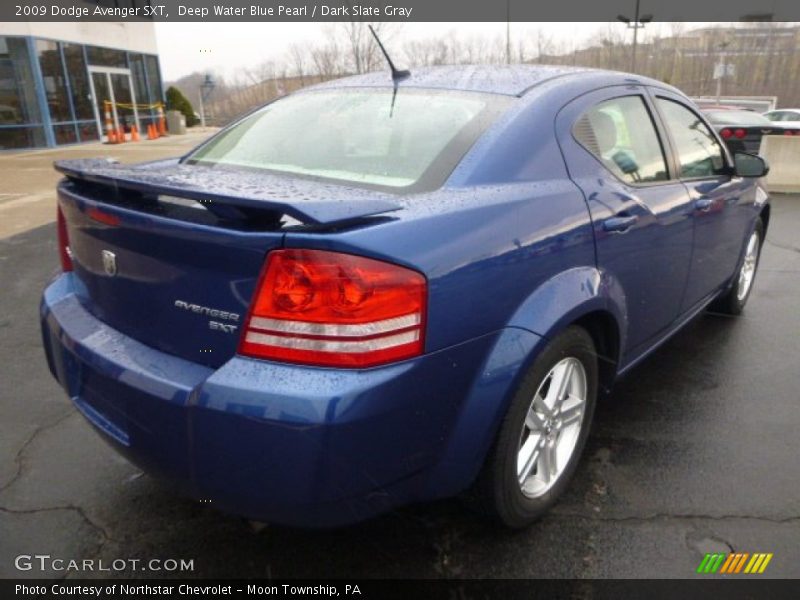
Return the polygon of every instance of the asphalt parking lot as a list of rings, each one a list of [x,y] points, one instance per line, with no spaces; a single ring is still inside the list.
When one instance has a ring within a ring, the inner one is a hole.
[[[15,188],[7,177],[0,203],[0,336],[0,577],[42,576],[63,578],[64,572],[18,572],[13,558],[21,554],[45,554],[70,559],[169,558],[194,560],[194,572],[180,575],[208,577],[515,577],[692,577],[705,552],[774,552],[764,577],[800,577],[800,300],[800,196],[777,195],[758,277],[745,315],[737,319],[703,315],[616,386],[612,396],[600,404],[583,463],[568,494],[555,510],[528,531],[511,533],[486,522],[454,500],[411,507],[350,528],[331,531],[303,531],[252,524],[174,495],[171,490],[137,471],[109,449],[72,406],[48,373],[41,347],[37,316],[40,291],[57,265],[52,196],[45,191],[56,179],[47,166],[53,155],[32,153],[13,157],[35,169]],[[160,153],[176,153],[192,139],[165,141]],[[163,575],[149,571],[121,573],[138,577]],[[19,170],[3,155],[0,169]],[[84,151],[108,153],[108,146]]]

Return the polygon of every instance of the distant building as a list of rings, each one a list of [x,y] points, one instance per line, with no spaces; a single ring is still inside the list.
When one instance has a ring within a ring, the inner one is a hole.
[[[0,150],[56,146],[104,139],[104,100],[114,101],[113,126],[128,128],[135,123],[140,130],[155,119],[157,110],[136,105],[151,105],[163,100],[162,80],[159,67],[154,24],[150,21],[121,23],[73,22],[51,23],[46,22],[0,23]]]
[[[736,56],[736,55],[751,56],[765,55],[772,56],[794,52],[800,49],[800,28],[780,26],[770,23],[763,26],[713,27],[695,29],[683,35],[662,40],[662,46],[670,46],[681,51],[684,56],[704,56],[717,53],[724,48],[727,55]]]
[[[636,54],[636,72],[672,84],[691,96],[697,97],[708,96],[716,99],[718,88],[721,96],[738,97],[738,103],[756,99],[749,107],[759,110],[770,104],[791,107],[800,106],[800,79],[794,75],[800,71],[800,27],[778,23],[750,23],[734,26],[701,28],[662,37],[655,30],[640,38]],[[632,64],[631,36],[621,26],[589,47],[575,49],[570,53],[539,56],[535,61],[541,63],[566,64],[625,71],[630,71]]]

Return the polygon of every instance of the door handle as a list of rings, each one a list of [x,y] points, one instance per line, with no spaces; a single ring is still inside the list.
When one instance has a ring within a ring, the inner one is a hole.
[[[714,201],[709,198],[701,198],[695,201],[695,209],[702,212],[708,212],[712,208]]]
[[[636,216],[616,216],[606,219],[603,223],[603,231],[610,232],[623,233],[628,231],[636,222],[639,218]]]

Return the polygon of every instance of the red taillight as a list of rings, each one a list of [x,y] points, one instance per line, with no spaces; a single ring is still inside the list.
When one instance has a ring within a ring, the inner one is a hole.
[[[739,128],[734,131],[734,135],[736,138],[741,139],[745,137],[746,135],[746,130],[744,129]]]
[[[721,137],[724,139],[729,139],[733,135],[731,130],[727,128],[723,128],[720,132]]]
[[[426,280],[420,273],[397,265],[353,255],[317,250],[288,249],[271,252],[252,302],[240,343],[239,353],[252,357],[323,366],[352,367],[367,367],[417,356],[423,352],[426,302]]]
[[[792,136],[793,134],[794,133],[790,130],[785,130],[783,135],[788,136]]]
[[[69,247],[69,238],[65,220],[60,204],[57,209],[57,232],[60,258],[63,272],[73,271],[73,267],[70,248]]]

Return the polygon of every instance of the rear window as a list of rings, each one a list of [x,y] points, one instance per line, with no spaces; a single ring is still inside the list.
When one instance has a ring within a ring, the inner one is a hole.
[[[729,125],[749,127],[750,126],[768,126],[772,124],[767,118],[760,114],[749,111],[723,110],[725,111],[707,111],[705,114],[712,123],[724,125],[725,124]]]
[[[321,179],[394,191],[422,191],[439,187],[478,137],[512,99],[496,95],[401,89],[395,95],[392,89],[319,91],[296,94],[277,101],[257,111],[212,139],[189,156],[185,162],[192,164],[233,166]]]

